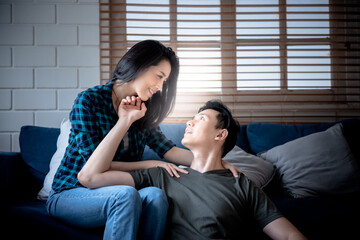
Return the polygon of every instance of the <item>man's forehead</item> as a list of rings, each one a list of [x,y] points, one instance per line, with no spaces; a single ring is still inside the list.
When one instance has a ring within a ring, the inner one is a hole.
[[[208,109],[204,110],[195,115],[195,116],[200,115],[204,115],[210,118],[211,119],[215,118],[219,112],[215,110],[211,109]]]

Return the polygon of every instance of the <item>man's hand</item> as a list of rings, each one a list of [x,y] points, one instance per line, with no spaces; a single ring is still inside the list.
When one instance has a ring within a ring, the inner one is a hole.
[[[137,120],[141,118],[145,115],[147,109],[144,102],[141,102],[141,100],[139,97],[131,96],[132,97],[127,96],[126,98],[122,99],[121,103],[119,104],[118,113],[119,118],[128,118],[131,122],[135,122]]]

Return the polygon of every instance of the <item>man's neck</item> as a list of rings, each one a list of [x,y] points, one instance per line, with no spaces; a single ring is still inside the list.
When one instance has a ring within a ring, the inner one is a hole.
[[[221,159],[221,153],[217,152],[196,151],[192,151],[194,156],[194,158],[190,166],[190,168],[202,173],[209,171],[221,169],[224,169]]]

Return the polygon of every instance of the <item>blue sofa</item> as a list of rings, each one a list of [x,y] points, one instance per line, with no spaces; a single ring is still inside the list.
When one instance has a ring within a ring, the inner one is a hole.
[[[48,216],[45,206],[45,202],[36,198],[37,194],[41,188],[45,177],[49,169],[49,162],[56,149],[56,143],[60,130],[56,128],[49,128],[34,126],[22,126],[20,134],[20,144],[21,152],[12,153],[0,152],[0,165],[1,215],[3,221],[1,235],[6,236],[12,236],[11,239],[33,238],[40,239],[102,239],[103,228],[93,229],[83,229],[70,226]],[[360,214],[360,192],[356,192],[345,194],[306,198],[293,198],[283,192],[280,180],[275,177],[263,190],[270,196],[284,215],[292,222],[310,239],[360,239],[360,232],[357,228],[358,223],[357,219]],[[324,130],[335,124],[335,122],[318,124],[295,125],[263,123],[255,123],[243,124],[236,144],[248,153],[256,154],[300,137]],[[360,158],[359,138],[360,134],[360,119],[348,119],[342,121],[344,135],[358,163]],[[181,141],[185,128],[185,124],[161,124],[161,128],[166,136],[174,141],[178,146],[183,147]],[[143,159],[160,159],[157,155],[146,147]],[[260,230],[252,239],[267,239]]]

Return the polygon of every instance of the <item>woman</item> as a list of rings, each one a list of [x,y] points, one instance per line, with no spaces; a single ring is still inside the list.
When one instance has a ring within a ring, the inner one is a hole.
[[[164,194],[159,188],[146,188],[138,192],[134,188],[123,186],[109,186],[101,184],[102,178],[97,179],[99,188],[89,189],[80,184],[79,179],[86,180],[92,169],[85,169],[80,172],[87,160],[101,165],[104,159],[113,159],[111,166],[102,166],[104,171],[115,170],[129,171],[159,166],[166,168],[170,175],[179,177],[177,171],[186,171],[173,164],[189,165],[193,157],[190,151],[178,148],[162,134],[158,125],[169,113],[174,105],[179,67],[178,59],[173,51],[157,41],[147,40],[135,44],[121,59],[115,68],[113,78],[105,85],[93,87],[79,94],[70,113],[71,129],[68,148],[53,181],[52,190],[47,203],[49,214],[75,226],[91,228],[105,225],[104,239],[136,239],[138,233],[138,238],[151,239],[162,239],[165,227],[168,203]],[[172,163],[166,163],[161,161],[140,161],[144,150],[146,144],[164,158]],[[118,161],[127,162],[123,167],[119,167]],[[236,172],[233,166],[226,166]],[[132,111],[135,106],[136,111]]]

